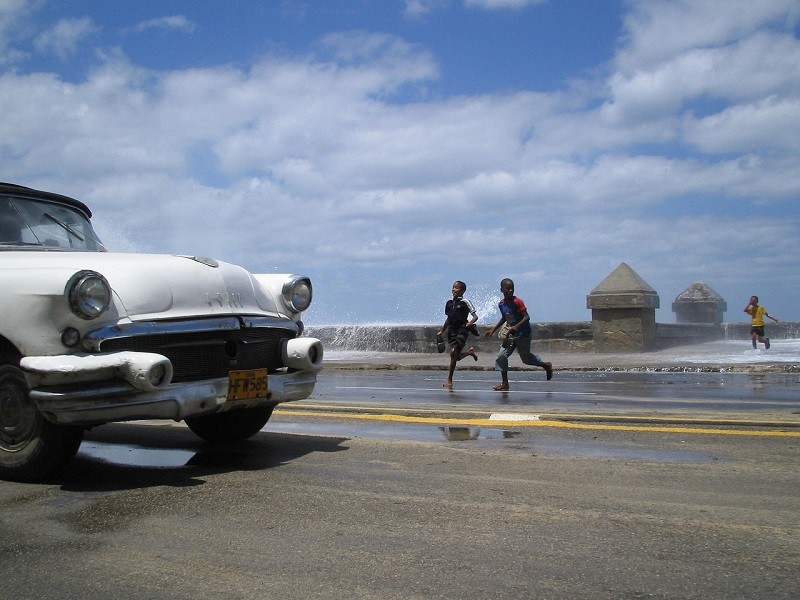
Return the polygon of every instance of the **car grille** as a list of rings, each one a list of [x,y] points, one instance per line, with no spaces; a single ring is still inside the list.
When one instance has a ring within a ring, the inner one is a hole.
[[[282,354],[283,340],[295,338],[294,330],[275,328],[248,328],[246,329],[153,334],[114,338],[103,340],[99,346],[100,352],[125,351],[151,352],[166,356],[173,365],[173,382],[185,382],[224,377],[232,370],[266,368],[272,371],[283,367]]]

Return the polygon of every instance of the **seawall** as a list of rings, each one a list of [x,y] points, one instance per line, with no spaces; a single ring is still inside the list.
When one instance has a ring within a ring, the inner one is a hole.
[[[404,353],[435,353],[438,326],[397,324],[399,325],[371,325],[307,326],[305,335],[320,338],[327,349],[336,350],[395,352]],[[532,323],[536,351],[544,353],[594,353],[594,348],[591,321],[554,322]],[[657,324],[658,350],[726,339],[749,339],[750,323],[724,323],[720,325],[692,324]],[[783,322],[767,326],[767,335],[774,339],[800,339],[800,322]],[[482,336],[470,336],[468,344],[483,352],[495,352],[499,343],[497,337],[489,338]],[[482,335],[490,327],[478,325]]]

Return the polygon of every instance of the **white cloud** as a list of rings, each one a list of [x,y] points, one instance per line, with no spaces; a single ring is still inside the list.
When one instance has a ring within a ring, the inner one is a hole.
[[[464,0],[465,5],[469,7],[474,7],[491,10],[498,9],[517,9],[547,2],[548,0]]]
[[[770,96],[751,103],[735,105],[722,111],[700,119],[687,118],[685,138],[705,153],[724,153],[757,152],[769,155],[782,155],[797,156],[800,152],[800,136],[785,135],[787,131],[800,131],[800,98],[786,98],[775,96]]]
[[[745,101],[776,93],[800,94],[800,41],[790,35],[759,32],[752,36],[720,47],[689,49],[661,63],[644,65],[628,74],[618,70],[609,80],[612,100],[603,107],[602,116],[614,125],[633,124],[680,112],[689,103],[706,100]]]
[[[416,19],[428,14],[435,10],[446,8],[450,3],[451,0],[405,0],[405,7],[403,13],[406,18]]]
[[[800,18],[800,5],[794,0],[763,0],[759,2],[748,0],[651,0],[644,2],[629,2],[630,10],[625,19],[626,36],[615,61],[623,73],[628,74],[632,71],[671,60],[674,56],[705,48],[722,47],[748,37],[755,32],[774,26],[783,29],[791,29]]]
[[[173,15],[142,21],[134,27],[134,31],[141,32],[148,30],[162,30],[160,31],[175,30],[190,33],[195,30],[196,24],[186,17],[182,15]]]
[[[625,260],[662,293],[662,307],[699,276],[729,300],[752,276],[751,264],[759,264],[758,282],[798,287],[787,273],[786,257],[800,255],[797,212],[778,220],[759,213],[800,198],[800,155],[796,133],[800,128],[800,47],[786,21],[796,17],[794,3],[748,3],[709,28],[688,26],[713,14],[707,2],[637,3],[608,78],[549,94],[523,92],[431,99],[423,90],[441,74],[431,51],[392,36],[353,30],[325,36],[306,57],[262,57],[252,64],[155,72],[131,63],[120,51],[106,51],[101,62],[79,82],[68,82],[51,73],[0,74],[0,166],[22,183],[78,196],[94,208],[100,230],[113,247],[211,255],[261,271],[274,269],[307,272],[320,279],[318,309],[331,321],[353,313],[353,288],[376,288],[369,306],[398,301],[398,288],[413,296],[395,315],[398,320],[419,319],[418,306],[432,306],[436,322],[452,279],[461,278],[493,298],[500,278],[514,273],[526,302],[539,297],[535,319],[585,319],[583,296]],[[91,29],[76,27],[71,43],[49,45],[66,53]],[[383,287],[388,271],[397,284]],[[740,207],[747,217],[721,208]]]
[[[526,7],[545,3],[550,0],[462,0],[466,7],[487,10],[521,9]],[[408,18],[419,18],[437,10],[440,10],[447,7],[453,0],[405,0],[404,16]]]
[[[60,20],[48,30],[35,37],[34,44],[37,51],[43,54],[51,53],[61,60],[64,61],[74,54],[82,41],[97,32],[98,28],[90,17],[83,17],[76,19],[64,19]]]
[[[40,7],[43,0],[0,0],[0,66],[21,62],[26,56],[25,52],[13,47],[13,43],[19,36],[23,35],[26,28],[26,18]]]

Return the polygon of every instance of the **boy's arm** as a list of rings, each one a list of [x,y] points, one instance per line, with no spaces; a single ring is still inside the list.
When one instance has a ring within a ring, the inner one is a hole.
[[[468,299],[464,299],[469,311],[470,318],[466,326],[469,330],[476,323],[478,319],[478,315],[476,310],[472,302]]]
[[[490,337],[494,335],[495,333],[502,325],[506,320],[506,316],[501,316],[500,320],[490,329],[485,332],[485,337]]]
[[[764,315],[766,316],[776,323],[779,323],[779,320],[776,318],[770,315],[765,311]]]
[[[510,329],[515,333],[523,326],[530,321],[530,316],[526,309],[522,314],[520,320],[514,325]]]

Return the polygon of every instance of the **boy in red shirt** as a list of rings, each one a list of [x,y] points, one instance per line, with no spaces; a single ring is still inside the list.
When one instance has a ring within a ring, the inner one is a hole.
[[[506,391],[510,389],[507,376],[508,366],[508,359],[514,351],[518,350],[520,358],[524,364],[542,367],[545,371],[547,381],[552,378],[553,371],[551,362],[544,362],[530,350],[532,331],[529,314],[523,300],[514,295],[514,282],[510,279],[506,278],[501,281],[500,288],[504,298],[497,304],[502,316],[497,324],[485,333],[485,337],[490,337],[506,323],[508,327],[508,339],[504,341],[501,349],[496,358],[495,369],[501,372],[502,383],[492,388],[497,391]]]

